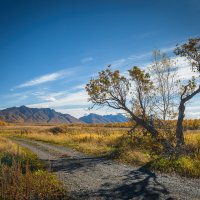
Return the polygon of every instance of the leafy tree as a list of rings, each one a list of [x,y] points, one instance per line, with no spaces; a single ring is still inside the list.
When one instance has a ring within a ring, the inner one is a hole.
[[[176,139],[177,141],[176,146],[179,147],[183,145],[185,145],[184,144],[183,121],[185,116],[185,111],[186,103],[199,93],[200,93],[200,85],[197,81],[195,77],[193,76],[188,82],[187,84],[182,86],[181,94],[180,97],[180,101],[178,111],[178,118],[176,126]],[[186,43],[177,47],[174,51],[176,55],[187,58],[191,64],[192,66],[192,70],[195,72],[200,73],[200,38],[195,38],[191,39],[188,39],[190,40]]]
[[[153,103],[153,99],[155,95],[154,92],[154,87],[153,83],[150,78],[150,74],[149,73],[145,73],[145,71],[143,71],[138,67],[136,66],[127,72],[129,72],[131,87],[132,88],[134,88],[134,93],[132,90],[131,95],[131,100],[132,110],[136,112],[134,112],[136,116],[140,117],[145,120],[148,120],[149,116],[151,116],[154,105]]]
[[[165,150],[170,151],[172,150],[172,146],[166,139],[162,137],[160,138],[159,132],[154,125],[151,114],[153,109],[153,104],[152,104],[154,97],[154,90],[153,83],[150,79],[150,75],[136,66],[129,70],[129,76],[128,78],[120,74],[119,70],[112,71],[110,67],[100,72],[96,79],[91,79],[89,83],[85,86],[89,96],[90,96],[89,101],[93,102],[93,106],[107,106],[116,109],[121,109],[128,113],[131,119],[136,122],[136,125],[138,125],[151,134],[152,138],[157,142],[161,143],[165,149]],[[134,125],[133,129],[136,127]]]
[[[116,109],[121,109],[130,115],[131,119],[136,122],[136,126],[138,125],[150,133],[155,140],[163,144],[166,150],[173,151],[172,145],[163,136],[159,135],[159,131],[165,126],[160,127],[156,126],[153,119],[164,121],[174,117],[174,98],[178,91],[176,75],[177,75],[173,68],[173,64],[170,59],[166,57],[166,55],[159,52],[155,52],[154,57],[154,61],[150,69],[152,76],[148,73],[136,66],[129,70],[126,77],[120,74],[119,70],[112,71],[110,67],[100,72],[97,78],[91,80],[86,86],[86,90],[90,98],[89,99],[93,104],[93,106],[107,106]],[[177,142],[176,146],[178,147],[184,144],[183,129],[183,123],[185,108],[185,103],[200,92],[200,85],[198,85],[194,76],[188,83],[187,85],[182,86],[176,129],[176,138]],[[193,71],[200,72],[200,56],[199,52],[200,46],[199,47],[200,38],[190,39],[188,43],[178,46],[175,50],[175,55],[186,57],[191,62]],[[152,80],[156,81],[154,84]]]

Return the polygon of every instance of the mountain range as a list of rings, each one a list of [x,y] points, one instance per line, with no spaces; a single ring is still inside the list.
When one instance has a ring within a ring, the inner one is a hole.
[[[86,123],[93,124],[97,124],[112,123],[122,122],[126,122],[128,121],[126,117],[125,116],[121,114],[111,115],[101,115],[90,113],[92,114],[86,115],[88,116],[84,116],[78,119],[80,119],[80,120]]]
[[[127,118],[121,114],[113,115],[104,115],[90,114],[86,116],[82,117],[78,119],[68,114],[63,114],[52,109],[48,108],[30,108],[25,106],[22,106],[18,107],[13,107],[2,110],[0,110],[0,120],[11,123],[27,123],[46,124],[46,123],[51,124],[72,123],[107,123],[126,122]]]
[[[80,120],[68,114],[63,114],[55,111],[55,110],[48,108],[31,108],[24,106],[20,106],[22,107],[15,107],[9,108],[2,110],[0,110],[0,119],[7,122],[12,123],[37,123],[41,124],[46,123],[82,123]]]

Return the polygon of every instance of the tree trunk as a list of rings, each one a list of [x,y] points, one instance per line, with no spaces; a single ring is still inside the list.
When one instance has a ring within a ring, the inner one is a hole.
[[[131,116],[134,121],[139,125],[145,129],[151,134],[153,138],[157,138],[158,132],[153,125],[149,124],[148,122],[144,120],[139,118],[132,113],[129,109],[125,107],[124,110],[128,112]]]
[[[179,113],[177,122],[176,127],[176,146],[179,147],[183,145],[184,145],[184,141],[183,128],[183,120],[185,116],[184,111],[185,113],[185,107],[184,103],[185,103],[182,99],[179,106]]]
[[[148,123],[148,122],[144,120],[139,118],[132,113],[128,108],[124,106],[124,110],[128,112],[131,116],[134,121],[139,125],[149,132],[154,140],[157,142],[161,143],[163,146],[166,152],[171,152],[169,153],[173,152],[173,148],[169,141],[167,141],[164,137],[163,139],[159,139],[158,136],[159,133],[157,129],[155,128],[153,123]]]
[[[188,87],[188,85],[184,87],[184,90],[181,96],[181,99],[179,107],[179,111],[178,118],[176,126],[176,147],[180,147],[180,146],[184,145],[184,141],[183,126],[183,120],[185,116],[184,111],[185,113],[185,103],[191,99],[196,95],[199,93],[200,93],[200,84],[199,86],[194,92],[189,95],[187,95],[187,96],[183,98],[183,97],[187,91]]]
[[[150,134],[151,132],[151,134],[153,138],[157,138],[158,134],[158,131],[154,128],[155,127],[147,123],[143,122],[142,124],[141,122],[141,126],[145,128]]]
[[[137,123],[139,124],[150,133],[152,137],[155,141],[160,143],[162,144],[164,148],[166,153],[170,153],[174,151],[172,146],[168,140],[164,138],[160,139],[158,137],[159,132],[156,130],[153,124],[150,124],[142,120],[141,121],[139,120],[140,122]]]

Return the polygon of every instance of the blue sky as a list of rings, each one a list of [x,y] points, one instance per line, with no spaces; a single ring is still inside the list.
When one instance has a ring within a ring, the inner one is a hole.
[[[152,59],[151,52],[156,49],[161,49],[170,54],[177,43],[181,43],[185,41],[190,37],[199,36],[200,30],[199,19],[200,21],[200,0],[101,0],[61,0],[57,1],[45,0],[31,0],[27,1],[17,0],[0,0],[0,78],[1,82],[0,87],[0,108],[4,108],[14,106],[26,105],[34,107],[50,107],[62,112],[71,114],[78,117],[90,112],[88,111],[87,95],[84,90],[84,85],[101,70],[109,64],[124,71],[134,65],[138,65],[145,68]],[[200,106],[196,103],[190,103],[188,109],[188,115],[191,117],[200,117]],[[102,114],[114,113],[115,111],[108,109],[89,111]],[[185,68],[181,74],[186,73]],[[199,96],[195,98],[198,100]]]

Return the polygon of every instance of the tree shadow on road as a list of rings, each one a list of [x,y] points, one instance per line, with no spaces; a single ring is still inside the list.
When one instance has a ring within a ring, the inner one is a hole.
[[[101,187],[96,190],[80,192],[80,191],[76,192],[75,196],[81,199],[115,199],[113,200],[121,199],[119,200],[138,199],[143,200],[148,199],[152,200],[163,199],[173,199],[169,195],[169,193],[165,187],[165,186],[158,182],[157,179],[156,174],[146,169],[145,166],[135,170],[128,170],[124,172],[123,176],[119,177],[119,181],[117,176],[113,178],[112,173],[111,175],[107,174],[101,177],[96,177],[102,181]],[[89,157],[85,158],[81,158],[77,159],[69,158],[63,158],[59,160],[52,161],[52,171],[56,172],[60,171],[70,173],[76,173],[76,171],[86,171],[91,170],[91,173],[93,173],[94,167],[99,164],[108,165],[112,166],[113,162],[108,159],[104,157]],[[95,185],[95,179],[94,182]]]
[[[131,199],[138,199],[143,200],[148,199],[152,200],[163,199],[171,199],[173,198],[169,197],[169,193],[165,187],[164,185],[160,184],[157,180],[155,173],[152,172],[147,170],[142,167],[137,170],[134,170],[125,175],[122,181],[119,185],[111,185],[113,184],[108,182],[104,184],[103,184],[101,189],[92,194],[89,195],[91,196],[98,197],[103,197],[103,199],[122,199],[126,200]]]

